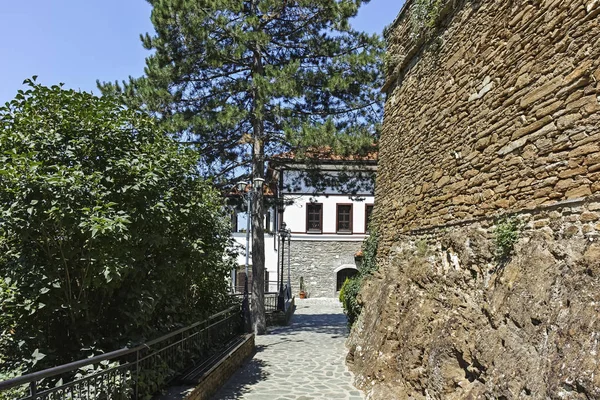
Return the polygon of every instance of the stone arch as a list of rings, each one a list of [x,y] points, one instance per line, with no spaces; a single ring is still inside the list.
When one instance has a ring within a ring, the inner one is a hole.
[[[337,267],[334,271],[334,280],[336,284],[335,289],[336,292],[340,291],[341,287],[346,279],[354,276],[358,273],[358,269],[356,265],[352,264],[344,264]]]

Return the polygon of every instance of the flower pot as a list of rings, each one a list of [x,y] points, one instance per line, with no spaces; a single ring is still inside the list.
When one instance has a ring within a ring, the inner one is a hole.
[[[306,292],[304,291],[300,291],[299,294],[300,299],[306,299]]]

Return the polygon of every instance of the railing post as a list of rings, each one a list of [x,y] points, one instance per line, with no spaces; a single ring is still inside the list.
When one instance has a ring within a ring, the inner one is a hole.
[[[134,394],[133,399],[136,400],[138,399],[139,391],[139,387],[140,365],[140,351],[139,348],[136,352],[136,361],[135,365],[136,365],[135,379],[135,383]]]
[[[31,399],[34,400],[36,399],[37,393],[37,388],[36,381],[32,381],[30,384]]]
[[[277,310],[284,311],[285,309],[284,289],[283,284],[284,263],[285,247],[285,227],[280,230],[281,246],[280,245],[281,251],[281,266],[279,279],[280,283],[279,292],[277,299]]]
[[[245,333],[251,333],[251,321],[250,308],[249,299],[248,280],[248,276],[246,273],[245,277],[244,288],[244,292],[242,304],[243,320],[243,329]]]

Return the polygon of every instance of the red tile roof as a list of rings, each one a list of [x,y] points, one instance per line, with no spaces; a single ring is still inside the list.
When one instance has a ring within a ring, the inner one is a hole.
[[[378,157],[378,152],[376,149],[364,154],[337,154],[329,147],[321,147],[323,148],[311,149],[300,152],[291,151],[273,156],[272,159],[276,161],[293,161],[302,162],[303,159],[310,159],[322,161],[377,161]]]

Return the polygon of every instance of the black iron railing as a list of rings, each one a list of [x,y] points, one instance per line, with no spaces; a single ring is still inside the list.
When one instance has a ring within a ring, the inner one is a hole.
[[[265,312],[273,312],[277,311],[277,309],[278,293],[265,293],[265,300],[264,298],[265,306]]]
[[[266,312],[272,312],[277,311],[277,302],[278,292],[268,292],[264,294],[265,313]],[[243,294],[232,294],[231,296],[242,301],[243,297]]]
[[[105,399],[118,400],[147,398],[178,375],[203,359],[219,351],[221,347],[243,332],[243,320],[240,306],[236,305],[212,316],[206,320],[199,322],[133,348],[126,348],[91,358],[51,368],[12,379],[0,383],[0,391],[22,387],[27,394],[16,398],[23,400],[54,400]]]

